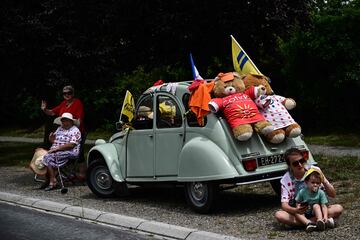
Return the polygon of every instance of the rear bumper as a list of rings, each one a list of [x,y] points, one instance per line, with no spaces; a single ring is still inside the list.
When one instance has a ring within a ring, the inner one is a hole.
[[[238,185],[242,185],[260,182],[268,181],[272,180],[279,179],[285,174],[287,170],[280,170],[282,171],[277,171],[268,173],[256,174],[248,176],[241,177],[237,177],[232,179],[229,179],[221,181],[221,183],[234,183]]]

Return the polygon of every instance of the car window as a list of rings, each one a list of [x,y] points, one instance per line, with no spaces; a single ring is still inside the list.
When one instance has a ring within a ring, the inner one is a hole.
[[[187,113],[186,116],[187,121],[189,126],[192,127],[203,127],[203,126],[200,126],[197,120],[197,118],[194,112],[188,110],[190,109],[188,103],[190,99],[190,95],[191,94],[187,93],[183,95],[183,103]],[[205,115],[204,120],[204,125],[205,126],[207,122],[207,118]]]
[[[135,119],[133,122],[133,127],[136,129],[152,129],[153,127],[153,99],[152,95],[149,95],[149,96],[145,98],[139,103],[135,113]]]
[[[182,119],[180,109],[177,104],[176,101],[168,96],[161,95],[157,97],[157,104],[156,106],[157,118],[156,120],[157,128],[170,128],[181,127],[182,125]]]

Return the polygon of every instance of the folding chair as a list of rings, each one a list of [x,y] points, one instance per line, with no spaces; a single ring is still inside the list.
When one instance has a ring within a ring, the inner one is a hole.
[[[69,182],[70,182],[75,185],[76,173],[76,168],[79,157],[71,157],[66,164],[60,167],[53,169],[57,171],[56,175],[57,181],[61,183],[61,193],[64,194],[68,191],[65,187],[64,183]],[[46,172],[40,175],[38,174],[34,171],[34,181],[36,182],[40,182],[44,183],[46,180]]]
[[[77,167],[79,159],[84,153],[84,145],[86,137],[86,134],[82,134],[82,140],[80,144],[79,155],[76,157],[70,157],[67,163],[64,165],[55,169],[58,171],[57,176],[57,180],[59,180],[62,182],[70,182],[75,185],[76,178],[77,180],[76,173]],[[34,181],[37,182],[45,182],[46,180],[46,176],[44,172],[40,175],[35,172],[34,169],[38,166],[35,165],[39,163],[39,160],[40,156],[38,152],[37,156],[35,153],[30,165],[30,168],[34,170],[33,171],[35,173],[34,177]],[[42,149],[40,149],[42,157],[47,153],[42,152],[47,150]],[[42,170],[38,170],[39,173]]]
[[[78,157],[73,157],[69,158],[68,162],[64,165],[58,168],[58,178],[63,178],[59,180],[61,180],[64,182],[70,182],[73,184],[75,184],[76,176],[76,172],[77,164],[79,159],[79,155]]]
[[[63,166],[60,168],[59,172],[59,176],[61,176],[65,183],[66,182],[70,182],[74,185],[75,184],[77,179],[76,172],[80,158],[84,155],[84,145],[86,140],[87,134],[85,133],[81,135],[81,140],[80,144],[79,155],[76,157],[69,158],[68,162]]]

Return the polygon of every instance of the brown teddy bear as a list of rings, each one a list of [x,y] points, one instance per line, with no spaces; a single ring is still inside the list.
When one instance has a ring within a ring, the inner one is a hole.
[[[285,137],[295,138],[301,134],[301,129],[300,125],[296,123],[289,113],[288,110],[292,109],[296,106],[296,102],[292,99],[283,97],[284,96],[275,95],[269,83],[269,79],[264,76],[255,75],[251,74],[243,75],[241,77],[244,82],[246,89],[249,89],[255,86],[264,86],[266,90],[266,95],[261,96],[254,101],[259,108],[260,112],[265,118],[268,121],[273,125],[275,130],[265,136],[268,141],[274,143],[279,143],[283,141]]]
[[[274,130],[274,127],[262,116],[253,100],[266,92],[265,88],[263,86],[251,87],[246,90],[244,83],[237,72],[230,72],[228,73],[219,73],[215,80],[215,85],[213,91],[216,98],[213,98],[209,103],[209,109],[213,112],[223,111],[224,115],[233,131],[234,137],[240,141],[246,141],[253,135],[253,123],[255,131],[263,135],[267,135]]]

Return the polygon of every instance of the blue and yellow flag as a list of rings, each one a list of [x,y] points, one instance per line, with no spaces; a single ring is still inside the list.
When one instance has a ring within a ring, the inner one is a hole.
[[[232,56],[233,60],[234,68],[238,73],[243,74],[250,74],[259,75],[263,76],[263,74],[259,71],[255,65],[251,60],[246,53],[232,35],[231,34],[232,42]]]
[[[131,122],[131,121],[134,117],[135,110],[135,106],[134,99],[131,93],[127,90],[126,93],[123,103],[123,104],[120,116],[120,121],[125,122],[123,123]],[[127,119],[123,119],[123,115],[127,117]]]

